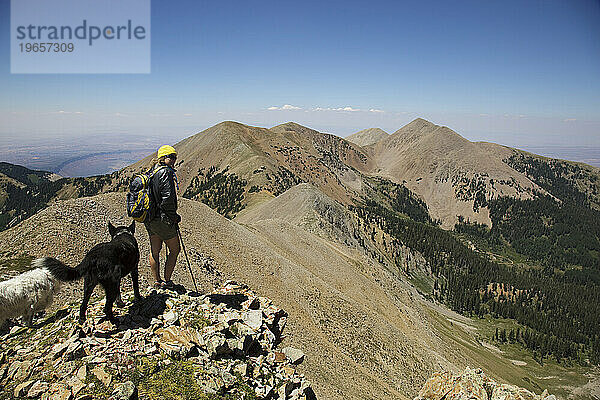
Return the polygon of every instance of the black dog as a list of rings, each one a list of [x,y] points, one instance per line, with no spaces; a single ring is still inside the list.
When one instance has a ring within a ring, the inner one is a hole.
[[[76,268],[70,268],[60,261],[53,258],[44,258],[44,267],[48,268],[54,277],[62,281],[73,281],[84,277],[84,294],[80,310],[79,321],[83,322],[86,318],[86,311],[90,297],[97,284],[101,284],[106,294],[105,315],[110,322],[117,325],[117,320],[114,316],[112,311],[114,300],[120,301],[120,283],[122,278],[131,272],[135,299],[140,300],[138,276],[138,266],[140,255],[137,242],[134,236],[135,228],[135,221],[129,227],[123,226],[115,227],[109,222],[109,232],[112,238],[111,242],[101,243],[93,247],[86,255],[81,263]]]

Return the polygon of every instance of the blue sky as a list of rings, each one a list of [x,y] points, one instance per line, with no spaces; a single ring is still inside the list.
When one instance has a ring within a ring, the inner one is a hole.
[[[151,74],[10,75],[10,1],[0,0],[0,136],[26,138],[122,132],[137,134],[147,132],[187,136],[223,120],[235,120],[252,125],[269,126],[292,120],[322,131],[344,136],[364,128],[378,126],[391,133],[418,116],[449,127],[472,140],[486,140],[512,145],[600,145],[600,1],[440,1],[404,2],[398,1],[340,2],[152,1]]]

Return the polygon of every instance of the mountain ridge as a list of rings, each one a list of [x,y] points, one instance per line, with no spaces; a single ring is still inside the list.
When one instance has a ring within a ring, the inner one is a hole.
[[[459,371],[467,365],[498,364],[492,371],[535,378],[482,345],[479,338],[467,328],[453,328],[453,334],[460,336],[460,341],[455,341],[439,330],[440,318],[470,324],[469,319],[446,310],[440,313],[406,282],[406,275],[432,273],[430,264],[411,248],[393,247],[392,237],[362,221],[363,235],[353,229],[335,229],[345,214],[343,206],[308,184],[300,184],[272,199],[284,205],[296,199],[305,204],[304,208],[292,204],[292,209],[300,210],[297,216],[269,202],[245,212],[259,214],[244,220],[243,212],[231,222],[199,202],[182,199],[179,207],[184,220],[182,233],[196,273],[202,271],[205,260],[212,260],[226,278],[248,283],[253,290],[274,300],[293,315],[288,322],[291,343],[305,350],[308,358],[302,370],[314,384],[317,395],[327,398],[402,398],[414,395],[424,380],[440,368]],[[80,260],[85,250],[104,238],[106,220],[118,221],[123,219],[124,193],[109,193],[91,197],[58,202],[0,235],[0,254],[22,250],[33,256],[61,254],[60,258],[74,265]],[[401,269],[379,258],[376,251],[386,248],[404,262]],[[175,272],[176,281],[191,284],[181,258]],[[149,251],[144,229],[137,229],[142,255]],[[82,292],[72,284],[66,292],[76,299]],[[148,269],[141,272],[142,284],[147,284],[151,278]],[[303,215],[313,212],[317,223],[303,221]],[[374,243],[355,248],[353,243],[369,240],[371,236]],[[273,215],[264,215],[265,211],[274,211]],[[203,288],[209,283],[203,278]]]
[[[370,145],[375,143],[390,135],[388,133],[380,128],[367,128],[345,137],[346,140],[354,143],[362,147]]]
[[[244,226],[224,218],[203,204],[182,198],[179,211],[185,220],[180,229],[197,278],[201,278],[201,287],[210,288],[202,266],[206,258],[222,272],[222,278],[247,283],[253,290],[274,300],[290,314],[287,331],[289,343],[305,351],[307,359],[300,369],[313,382],[318,398],[406,398],[415,395],[421,383],[441,366],[457,371],[468,365],[479,364],[477,353],[460,351],[445,343],[436,335],[427,316],[431,311],[418,299],[419,295],[397,276],[368,255],[325,236],[319,236],[298,225],[278,219],[250,221]],[[124,193],[108,193],[96,196],[56,202],[15,227],[0,233],[0,253],[24,252],[32,256],[54,255],[73,266],[82,258],[86,250],[106,237],[106,221],[117,223],[125,218],[123,211]],[[192,284],[181,257],[175,271],[174,279],[186,285]],[[81,284],[71,284],[64,289],[66,297],[76,300],[81,296]],[[136,233],[142,254],[149,252],[146,233],[140,228]],[[141,285],[148,285],[152,278],[148,269],[142,267],[140,271]],[[470,336],[464,339],[475,344],[475,338]],[[461,320],[461,316],[452,313],[454,319]],[[313,194],[315,189],[305,185]]]
[[[377,163],[377,173],[390,178],[397,182],[406,182],[407,187],[422,197],[428,205],[434,219],[440,219],[445,228],[452,228],[460,215],[473,221],[490,225],[490,220],[485,207],[487,200],[500,196],[508,196],[520,198],[532,198],[534,191],[545,192],[522,174],[512,169],[502,161],[502,155],[496,154],[489,148],[485,148],[467,140],[449,128],[437,125],[422,119],[416,119],[398,130],[388,137],[369,147],[370,153]],[[501,183],[492,185],[491,180]]]
[[[399,286],[394,290],[394,300],[376,283],[362,273],[362,267],[384,277],[389,273],[365,260],[363,256],[342,248],[291,224],[275,220],[265,224],[254,224],[244,227],[219,215],[203,204],[183,199],[179,207],[185,223],[180,228],[196,274],[202,270],[197,257],[209,257],[222,273],[224,278],[247,283],[254,290],[278,302],[291,316],[288,322],[289,343],[305,350],[307,358],[300,371],[313,371],[309,376],[318,395],[326,394],[324,398],[349,398],[338,393],[353,393],[354,398],[404,397],[393,387],[378,378],[383,372],[400,385],[400,377],[406,374],[423,381],[433,372],[436,358],[449,368],[452,364],[428,350],[427,342],[439,340],[427,334],[422,338],[401,328],[407,317],[398,305],[383,310],[377,301],[393,304],[401,300],[409,308],[410,294]],[[23,252],[35,256],[54,254],[69,264],[76,264],[91,245],[103,240],[107,234],[104,227],[107,219],[115,223],[123,218],[124,194],[108,193],[93,197],[59,201],[16,227],[0,233],[0,253]],[[408,356],[418,349],[423,358],[415,357],[412,370],[393,370],[392,364],[378,365],[371,355],[376,348],[375,337],[379,343],[389,343],[382,351],[397,362],[402,360],[394,343],[407,341],[402,354]],[[174,279],[187,285],[191,284],[181,257],[175,271]],[[149,252],[146,233],[140,228],[136,233],[142,254]],[[64,289],[69,298],[76,299],[81,295],[80,284],[73,284]],[[354,319],[367,322],[373,339],[366,339],[363,326],[350,323]],[[141,285],[148,285],[151,279],[149,269],[140,268]],[[410,317],[412,326],[422,326],[420,310]],[[351,378],[339,378],[350,373],[346,368],[349,362],[357,367]],[[409,393],[415,392],[406,381],[403,385]],[[393,281],[387,278],[380,281],[392,286]],[[382,311],[387,315],[385,324],[381,319]],[[438,342],[433,348],[444,348],[443,344]],[[339,259],[340,250],[347,255]],[[315,257],[306,258],[311,252]],[[323,319],[330,321],[323,326]]]
[[[180,194],[197,192],[191,186],[195,178],[197,186],[210,168],[236,175],[245,187],[240,207],[258,204],[285,191],[298,183],[307,182],[313,184],[329,196],[345,204],[356,204],[370,195],[368,177],[380,176],[407,187],[426,203],[433,219],[441,221],[443,228],[452,229],[460,218],[490,226],[491,222],[487,205],[489,201],[505,196],[520,199],[529,199],[548,194],[547,187],[535,182],[535,177],[524,173],[526,166],[515,167],[515,163],[510,161],[528,152],[487,142],[471,142],[449,128],[437,125],[422,118],[418,118],[374,143],[362,147],[334,135],[322,133],[294,122],[289,122],[269,128],[254,127],[233,121],[224,121],[174,144],[180,155],[176,166],[180,180]],[[57,195],[64,198],[113,190],[123,190],[131,176],[150,167],[154,154],[114,174],[104,182],[90,185],[93,178],[67,181]],[[555,165],[559,163],[575,165],[587,175],[583,180],[574,175],[569,184],[586,187],[591,195],[591,204],[600,210],[600,185],[592,181],[600,176],[600,169],[582,164],[551,159],[531,154],[532,159]]]
[[[575,165],[580,172],[571,171],[568,184],[578,186],[588,193],[593,207],[600,209],[600,169],[583,164],[539,156],[506,146],[485,142],[471,142],[449,128],[437,125],[421,118],[417,118],[394,132],[369,145],[361,146],[339,137],[317,131],[294,122],[288,122],[269,128],[254,127],[233,121],[224,121],[174,144],[180,154],[176,165],[180,182],[180,194],[199,200],[198,187],[213,167],[218,172],[226,171],[223,176],[235,175],[243,194],[241,203],[235,208],[252,207],[278,195],[301,182],[311,183],[333,199],[344,204],[357,204],[372,195],[369,179],[373,177],[383,177],[406,187],[427,204],[432,219],[440,221],[445,229],[452,229],[460,218],[492,226],[487,203],[502,196],[525,200],[547,195],[549,186],[537,182],[535,176],[529,176],[524,172],[531,168],[518,161],[525,154],[528,158],[527,163],[542,162],[559,171],[571,168],[563,165]],[[68,198],[115,190],[124,190],[133,174],[148,169],[155,157],[156,152],[122,170],[106,176],[74,179],[61,179],[62,185],[52,198]],[[4,187],[10,184],[4,179]]]

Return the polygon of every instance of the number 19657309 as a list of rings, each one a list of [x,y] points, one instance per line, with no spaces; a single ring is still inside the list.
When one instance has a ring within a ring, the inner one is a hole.
[[[53,52],[57,53],[60,52],[64,53],[69,52],[69,53],[74,51],[74,43],[51,43],[19,43],[21,52],[33,52],[37,53],[46,52]]]

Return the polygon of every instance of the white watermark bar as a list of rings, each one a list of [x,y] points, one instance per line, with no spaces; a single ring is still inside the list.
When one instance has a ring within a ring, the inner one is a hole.
[[[11,73],[18,74],[59,73],[150,73],[151,61],[150,0],[11,0]]]

